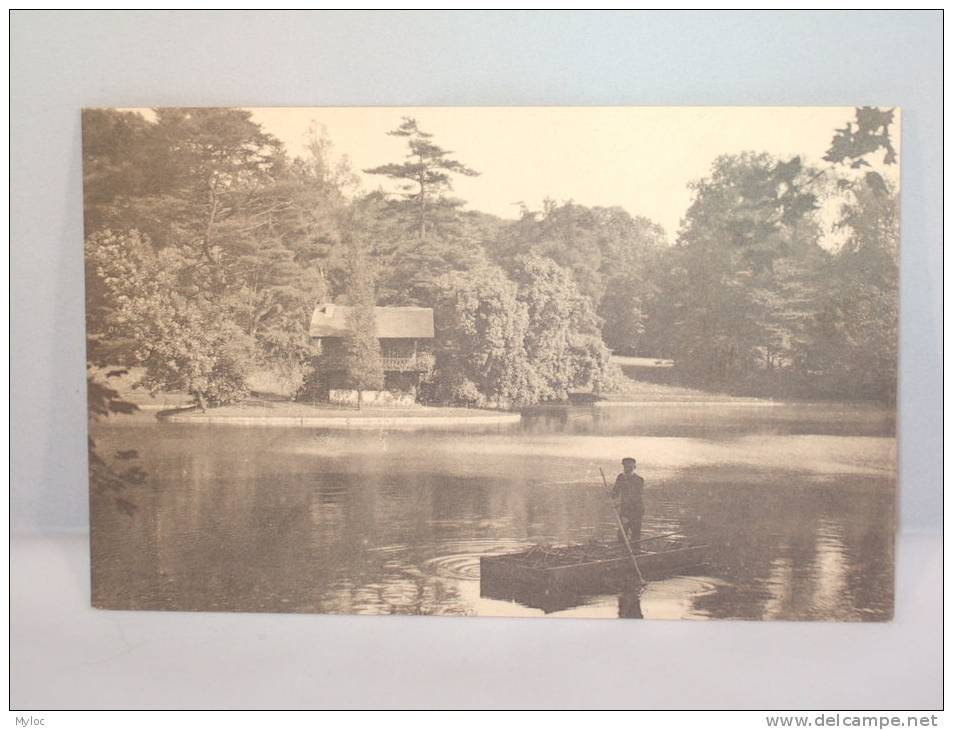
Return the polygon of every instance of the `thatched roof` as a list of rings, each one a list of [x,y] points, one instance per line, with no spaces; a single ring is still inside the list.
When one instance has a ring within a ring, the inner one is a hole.
[[[375,307],[376,334],[378,338],[409,338],[426,339],[434,337],[433,310],[429,308],[413,307]],[[315,309],[311,321],[309,333],[311,337],[319,338],[344,336],[347,332],[347,325],[350,309],[350,305],[322,304]]]

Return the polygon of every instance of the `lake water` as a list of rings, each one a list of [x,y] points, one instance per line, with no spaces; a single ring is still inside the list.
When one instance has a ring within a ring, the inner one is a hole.
[[[598,472],[601,466],[612,481],[622,456],[635,455],[646,483],[644,536],[677,531],[688,540],[712,546],[705,573],[652,582],[640,595],[583,595],[551,616],[837,620],[883,620],[892,617],[896,447],[893,411],[865,405],[810,404],[764,405],[743,401],[719,404],[652,403],[571,408],[541,408],[526,412],[520,425],[452,430],[331,431],[315,429],[157,423],[148,413],[92,427],[102,453],[137,448],[150,479],[129,493],[138,510],[128,517],[106,499],[92,499],[93,604],[112,608],[464,615],[543,615],[541,609],[480,597],[479,558],[532,546],[615,538],[614,517]]]

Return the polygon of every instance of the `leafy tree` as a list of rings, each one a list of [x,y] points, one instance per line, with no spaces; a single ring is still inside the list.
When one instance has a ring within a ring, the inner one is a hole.
[[[529,379],[528,388],[531,401],[565,399],[572,388],[609,384],[609,354],[599,335],[599,322],[590,300],[579,292],[571,272],[548,259],[536,256],[521,259],[513,276],[517,285],[517,298],[526,307],[527,323],[524,341]]]
[[[606,344],[619,353],[631,355],[638,352],[645,330],[646,315],[645,302],[654,295],[654,287],[646,281],[646,276],[642,271],[620,271],[606,280],[606,292],[603,296],[598,312],[604,323],[602,330]]]
[[[118,509],[128,515],[132,515],[136,509],[136,503],[128,498],[127,490],[143,483],[146,477],[144,470],[135,462],[139,454],[134,450],[125,450],[116,452],[111,460],[100,453],[92,436],[88,436],[88,450],[90,485],[93,494],[111,498]],[[122,399],[117,391],[107,385],[95,374],[93,369],[87,366],[87,406],[90,419],[100,419],[119,414],[130,414],[139,409],[136,405]],[[127,372],[120,369],[107,372],[105,377],[117,377]]]
[[[593,302],[603,319],[602,335],[612,349],[629,350],[637,348],[647,299],[653,294],[653,288],[647,279],[651,268],[666,245],[664,231],[646,218],[632,216],[620,208],[589,208],[570,202],[560,205],[548,199],[540,213],[524,208],[521,219],[502,230],[495,242],[487,245],[493,257],[511,272],[516,268],[520,259],[528,255],[544,257],[571,271],[579,291]]]
[[[330,210],[332,203],[325,198],[309,194],[308,186],[310,179],[291,179],[278,182],[273,189],[273,197],[288,199],[288,207],[262,215],[238,213],[221,232],[228,237],[227,247],[223,247],[225,286],[221,296],[233,312],[236,324],[255,342],[261,364],[293,381],[313,354],[308,332],[310,317],[316,303],[328,300],[329,288],[325,277],[328,263],[327,251],[339,246],[339,235]],[[235,224],[245,227],[233,231]]]
[[[405,226],[401,217],[381,193],[373,193],[355,201],[352,227],[356,234],[371,244],[368,254],[379,262],[380,278],[378,284],[380,304],[403,306],[433,306],[440,279],[450,272],[471,270],[486,265],[485,241],[502,225],[498,218],[474,212],[460,213],[453,231],[443,231],[442,236],[428,235],[421,240]]]
[[[851,200],[844,205],[840,225],[849,232],[845,243],[835,255],[824,273],[828,285],[821,299],[811,334],[813,338],[805,353],[806,367],[813,373],[824,378],[827,392],[856,397],[870,397],[889,402],[896,398],[897,355],[899,218],[897,192],[889,187],[886,195],[866,185],[858,184],[853,187]]]
[[[560,205],[548,198],[541,212],[535,212],[524,208],[521,219],[505,231],[495,251],[496,258],[510,271],[517,266],[518,260],[527,255],[542,256],[571,271],[580,289],[595,302],[599,301],[604,291],[604,283],[599,272],[604,263],[599,211],[570,202]]]
[[[854,122],[835,132],[825,160],[831,165],[818,169],[804,165],[799,158],[779,162],[754,153],[718,158],[709,177],[692,185],[695,193],[676,246],[655,279],[660,294],[649,307],[645,339],[660,353],[675,357],[677,370],[697,383],[809,395],[820,394],[891,399],[894,394],[896,351],[896,200],[889,184],[870,168],[875,154],[883,152],[882,164],[896,164],[889,134],[893,112],[859,107]],[[824,197],[830,205],[836,195],[845,200],[838,228],[848,233],[845,244],[833,254],[819,247],[820,230],[815,211]]]
[[[356,179],[346,157],[334,160],[332,144],[323,130],[313,126],[308,133],[305,156],[281,167],[274,179],[260,179],[241,207],[222,222],[219,232],[228,290],[226,295],[236,313],[236,323],[255,341],[262,365],[279,374],[292,385],[299,384],[314,353],[307,331],[314,305],[332,299],[333,278],[339,282],[342,295],[347,277],[346,249],[341,236],[352,214],[347,192],[354,189]]]
[[[384,375],[380,343],[376,333],[374,273],[371,265],[354,244],[349,260],[349,291],[348,295],[350,306],[347,319],[347,333],[343,339],[343,363],[347,384],[358,391],[358,405],[362,404],[362,390],[382,390],[384,383]]]
[[[195,263],[172,247],[156,252],[146,238],[134,231],[124,235],[115,235],[107,231],[89,236],[86,249],[88,276],[97,280],[103,306],[92,306],[88,312],[88,327],[100,361],[123,365],[142,365],[146,372],[141,384],[154,393],[164,390],[181,390],[191,394],[202,408],[238,400],[247,394],[246,378],[254,361],[254,343],[236,323],[228,304],[206,294],[212,287],[195,278]]]
[[[849,392],[865,397],[893,398],[896,349],[896,192],[876,170],[897,161],[890,139],[894,111],[862,106],[844,128],[835,131],[823,167],[752,153],[719,157],[708,176],[692,185],[694,197],[673,248],[658,225],[622,210],[545,201],[542,211],[525,210],[512,222],[462,208],[451,192],[455,175],[476,175],[409,118],[392,132],[409,145],[405,160],[365,170],[399,184],[398,200],[381,191],[356,197],[356,178],[345,159],[335,159],[328,135],[314,127],[304,157],[289,161],[277,140],[264,132],[245,111],[222,109],[159,109],[151,117],[105,109],[84,111],[84,186],[88,256],[87,296],[90,362],[106,366],[144,365],[147,388],[187,390],[204,406],[236,400],[247,392],[247,375],[260,367],[299,375],[313,356],[307,330],[313,306],[322,301],[357,301],[349,368],[359,389],[379,387],[379,346],[373,334],[373,304],[434,306],[437,320],[436,359],[432,385],[437,399],[489,404],[561,398],[572,388],[613,388],[616,376],[608,350],[675,357],[679,374],[697,384],[776,392],[793,384],[805,394]],[[839,227],[845,244],[835,252],[821,249],[817,208],[835,197],[844,204]]]
[[[528,385],[528,365],[524,344],[527,322],[526,308],[517,298],[517,288],[498,267],[487,266],[467,272],[451,272],[441,280],[435,305],[435,356],[434,382],[437,399],[441,401],[464,402],[476,405],[533,402]]]
[[[219,242],[218,227],[238,211],[254,208],[259,215],[288,205],[285,200],[256,200],[256,196],[262,187],[273,181],[285,163],[284,152],[278,139],[263,132],[258,124],[251,121],[251,113],[240,109],[218,108],[162,108],[156,110],[156,135],[167,151],[169,162],[168,168],[159,172],[166,176],[165,187],[174,191],[185,204],[183,226],[189,235],[187,243],[197,247],[211,263],[212,250]]]
[[[570,342],[568,354],[571,364],[572,379],[571,384],[573,389],[600,394],[619,391],[625,381],[620,369],[611,359],[611,352],[598,335],[577,332]]]
[[[511,281],[499,267],[487,266],[467,272],[452,272],[443,278],[436,305],[435,385],[438,399],[479,405],[530,404],[545,400],[564,399],[572,388],[609,390],[617,385],[618,376],[599,334],[599,321],[588,298],[580,294],[570,272],[545,258],[532,255],[520,261]]]
[[[890,137],[890,127],[893,122],[894,109],[882,110],[875,107],[860,107],[855,109],[855,123],[848,122],[844,128],[836,130],[829,148],[823,160],[836,164],[848,164],[852,169],[871,166],[865,158],[869,155],[880,150],[884,151],[883,164],[890,165],[897,163],[897,156]]]
[[[280,143],[251,120],[251,113],[240,109],[206,108],[163,108],[154,110],[154,121],[147,121],[139,114],[94,109],[84,114],[84,168],[87,209],[87,234],[103,228],[122,230],[137,228],[158,248],[171,244],[189,248],[212,264],[212,248],[219,244],[219,226],[240,210],[267,210],[270,204],[258,205],[255,193],[275,180],[287,163]]]
[[[343,190],[355,180],[345,160],[332,161],[330,140],[317,129],[312,130],[305,157],[288,164],[279,144],[251,120],[248,112],[224,109],[162,109],[151,123],[138,114],[88,114],[85,123],[88,145],[87,177],[88,221],[96,221],[97,229],[128,233],[135,227],[152,233],[139,236],[164,256],[177,272],[170,280],[171,296],[189,302],[192,311],[229,320],[226,328],[241,329],[240,346],[253,352],[243,372],[264,367],[295,383],[312,355],[307,329],[313,305],[328,298],[327,276],[340,259],[340,222],[349,204]],[[88,276],[90,309],[99,313],[110,309],[99,276]],[[239,375],[234,368],[212,368],[209,377],[233,379]],[[128,141],[110,146],[110,135],[118,126]],[[131,179],[126,173],[130,163],[150,173]],[[226,398],[236,397],[243,389],[231,386],[222,388]],[[174,388],[181,378],[169,371],[170,382],[156,387]],[[131,355],[116,351],[114,362],[126,362]],[[132,339],[124,336],[118,344],[133,347]]]
[[[790,307],[793,318],[803,320],[804,312],[797,314],[784,290],[793,285],[810,279],[810,265],[822,257],[818,244],[819,230],[811,215],[817,206],[816,195],[802,191],[802,181],[815,173],[796,158],[787,162],[775,160],[766,154],[747,153],[717,158],[710,177],[691,184],[696,196],[687,213],[675,248],[668,257],[669,269],[661,278],[660,294],[652,312],[653,339],[667,343],[665,354],[675,357],[677,368],[697,382],[713,385],[735,384],[756,371],[791,365],[795,340],[785,310]],[[801,306],[811,308],[809,295]]]
[[[159,151],[153,143],[153,126],[141,114],[110,109],[84,109],[82,115],[83,143],[84,220],[86,235],[110,224],[114,225],[123,218],[123,209],[129,199],[156,193],[155,178],[149,174]]]

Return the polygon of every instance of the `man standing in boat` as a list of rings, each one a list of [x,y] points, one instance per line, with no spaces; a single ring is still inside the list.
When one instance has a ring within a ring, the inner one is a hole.
[[[643,516],[644,512],[643,501],[644,479],[635,472],[636,460],[630,457],[622,458],[623,473],[619,474],[612,489],[611,494],[619,511],[621,521],[634,552],[639,552],[638,543],[640,539]]]

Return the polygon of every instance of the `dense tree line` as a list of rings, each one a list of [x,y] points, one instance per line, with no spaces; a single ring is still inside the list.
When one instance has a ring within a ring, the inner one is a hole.
[[[563,398],[572,390],[609,391],[625,384],[609,352],[674,358],[676,376],[684,382],[740,392],[893,399],[895,382],[898,224],[896,191],[869,167],[873,156],[896,162],[889,138],[890,112],[859,108],[856,119],[832,133],[831,150],[823,161],[779,160],[755,152],[716,159],[709,176],[692,184],[694,199],[671,246],[658,224],[622,210],[548,201],[511,222],[465,208],[453,194],[453,178],[479,174],[443,148],[414,119],[404,119],[392,133],[407,142],[407,158],[364,171],[397,185],[397,193],[360,191],[346,159],[335,160],[331,140],[315,128],[304,155],[294,159],[244,111],[232,109],[159,109],[148,119],[136,113],[92,109],[84,114],[84,141],[89,359],[94,366],[145,367],[144,387],[189,392],[202,407],[243,399],[252,373],[265,368],[306,392],[321,364],[306,334],[314,306],[324,300],[352,304],[355,334],[347,348],[351,383],[358,388],[380,387],[379,349],[370,334],[372,305],[429,305],[435,312],[434,367],[421,394],[439,403],[524,404]],[[824,246],[820,209],[837,205],[840,246]]]
[[[823,165],[807,165],[799,158],[779,161],[765,154],[748,153],[717,158],[708,177],[693,183],[694,199],[686,214],[676,242],[652,278],[658,289],[649,309],[643,345],[649,353],[674,358],[677,374],[684,382],[737,392],[787,396],[894,400],[896,389],[899,220],[897,191],[871,168],[873,160],[889,165],[896,162],[888,131],[893,112],[858,108],[855,122],[836,132]],[[837,247],[822,247],[823,230],[819,214],[823,205],[835,206],[835,232],[842,241]]]

